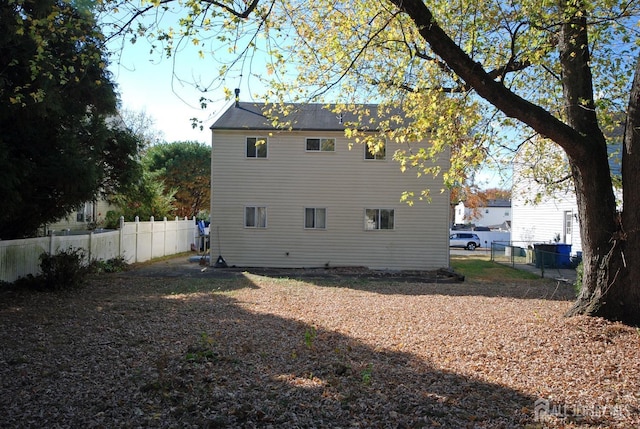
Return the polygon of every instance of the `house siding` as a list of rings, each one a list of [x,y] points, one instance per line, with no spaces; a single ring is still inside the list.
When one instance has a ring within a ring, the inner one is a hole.
[[[461,202],[455,206],[455,224],[463,224],[472,223],[478,226],[488,226],[501,225],[507,222],[511,221],[511,206],[493,206],[477,207],[477,217],[474,217],[474,210],[470,208],[466,208],[464,202]]]
[[[68,214],[66,218],[61,219],[56,222],[47,225],[47,232],[54,232],[58,233],[65,230],[76,231],[86,231],[90,224],[97,224],[99,226],[104,222],[107,212],[114,209],[114,206],[110,205],[105,199],[99,199],[91,204],[95,205],[89,209],[90,212],[85,214],[90,215],[90,219],[86,219],[82,221],[77,221],[77,209]],[[94,214],[96,218],[93,219]]]
[[[525,179],[513,182],[520,185],[515,185],[512,194],[512,240],[516,243],[523,243],[527,245],[538,243],[551,243],[558,234],[562,243],[572,245],[571,253],[582,252],[579,224],[577,220],[577,205],[575,196],[572,192],[557,193],[552,197],[545,197],[537,204],[526,203],[526,197],[534,195],[535,186]],[[569,240],[564,237],[564,225],[565,215],[567,211],[571,212],[571,235]]]
[[[312,131],[273,132],[268,141],[268,157],[264,159],[246,159],[245,154],[246,137],[268,134],[254,131],[236,131],[214,130],[212,142],[212,202],[211,213],[212,261],[219,252],[228,264],[238,266],[291,267],[364,266],[375,269],[431,269],[449,266],[448,238],[449,210],[448,192],[440,193],[443,181],[423,176],[419,178],[412,172],[401,173],[398,164],[391,159],[394,148],[389,144],[386,161],[364,160],[364,146],[355,143],[349,150],[349,142],[342,132]],[[366,208],[395,210],[395,230],[365,230],[365,212]],[[267,206],[267,228],[244,228],[244,210],[246,206]],[[304,229],[304,208],[326,208],[326,230]],[[305,139],[322,137],[336,138],[335,152],[306,152]],[[425,188],[432,189],[432,203],[416,201],[413,207],[399,201],[402,191],[418,191]],[[447,168],[448,160],[443,155],[442,167]]]

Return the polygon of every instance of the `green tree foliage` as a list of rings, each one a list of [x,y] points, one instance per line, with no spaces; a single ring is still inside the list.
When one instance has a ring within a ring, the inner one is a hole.
[[[86,8],[77,9],[72,3],[61,0],[17,0],[0,3],[0,138],[0,193],[3,208],[0,212],[0,238],[7,239],[32,235],[43,224],[61,218],[83,202],[94,199],[101,189],[116,190],[127,184],[140,168],[135,160],[139,144],[126,131],[108,123],[106,118],[116,113],[117,93],[106,69],[107,61],[103,49],[103,37],[90,10]]]
[[[195,217],[200,211],[209,209],[210,203],[211,157],[211,147],[198,142],[184,141],[156,145],[149,148],[143,158],[143,164],[146,170],[152,173],[159,179],[163,181],[167,189],[175,190],[174,199],[175,214],[180,217]]]
[[[109,211],[106,216],[106,228],[117,228],[119,225],[119,219],[122,215],[126,221],[134,221],[137,216],[141,220],[149,220],[152,216],[157,220],[172,217],[174,210],[173,204],[175,191],[171,191],[167,192],[162,181],[158,179],[157,175],[144,171],[138,181],[134,184],[127,187],[123,192],[109,196],[109,202],[117,207],[117,210]]]
[[[185,40],[200,48],[201,55],[220,59],[219,86],[231,77],[250,76],[261,79],[271,88],[264,96],[282,110],[281,101],[325,101],[336,103],[336,112],[348,109],[358,113],[356,103],[378,102],[383,119],[375,129],[359,120],[348,125],[347,136],[366,144],[373,138],[367,132],[380,132],[388,142],[397,142],[394,157],[405,171],[441,175],[447,187],[460,182],[470,168],[486,163],[494,149],[523,144],[552,143],[565,153],[543,169],[557,173],[551,179],[569,177],[577,197],[584,261],[583,287],[571,314],[588,314],[640,324],[640,266],[632,261],[640,259],[640,149],[640,68],[637,31],[640,3],[622,0],[564,0],[552,2],[538,0],[437,2],[428,0],[349,1],[321,0],[255,0],[250,3],[205,0],[174,4],[184,7],[178,28],[153,29],[167,55],[175,55]],[[619,214],[614,195],[607,146],[611,132],[619,123],[625,123],[621,181],[624,210]],[[433,169],[432,159],[452,155],[449,172]],[[433,144],[429,150],[413,150],[411,141],[428,138]],[[146,27],[119,27],[115,30],[135,35],[149,34]],[[268,53],[267,63],[256,67],[256,57]],[[154,2],[165,9],[173,2]],[[206,49],[224,44],[229,50]],[[133,9],[133,17],[145,9]]]

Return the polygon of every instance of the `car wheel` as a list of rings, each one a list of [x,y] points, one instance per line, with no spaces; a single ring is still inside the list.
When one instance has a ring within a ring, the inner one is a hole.
[[[467,249],[472,251],[476,249],[476,244],[472,242],[467,244]]]

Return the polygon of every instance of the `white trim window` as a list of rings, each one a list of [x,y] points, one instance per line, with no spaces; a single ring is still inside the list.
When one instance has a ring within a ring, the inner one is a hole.
[[[386,141],[382,140],[378,140],[374,141],[365,141],[364,146],[364,156],[365,160],[386,160]]]
[[[381,229],[394,230],[395,220],[394,222],[395,216],[394,209],[365,209],[365,229],[368,230],[383,230]]]
[[[263,206],[246,206],[244,212],[244,224],[246,228],[267,228],[267,208]]]
[[[268,152],[268,141],[267,137],[246,137],[246,158],[267,158]]]
[[[306,151],[313,152],[335,152],[335,138],[306,138]]]
[[[86,202],[79,206],[76,213],[76,222],[92,222],[92,217],[94,210],[94,202]]]
[[[326,229],[326,208],[305,208],[305,218],[304,229]]]

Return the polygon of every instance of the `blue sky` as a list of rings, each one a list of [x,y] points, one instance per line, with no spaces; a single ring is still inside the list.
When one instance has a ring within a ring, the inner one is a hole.
[[[219,74],[218,69],[220,64],[210,57],[200,58],[196,50],[188,47],[181,49],[177,57],[169,59],[157,52],[150,54],[150,44],[145,40],[140,40],[135,44],[128,43],[112,57],[110,69],[117,84],[123,108],[135,111],[143,111],[155,121],[154,128],[163,134],[163,139],[168,142],[190,140],[210,144],[211,140],[209,128],[216,116],[232,102],[225,100],[222,87],[218,87],[204,94],[194,88],[192,83],[212,81]],[[486,187],[500,187],[498,175],[493,171],[484,168],[475,178]],[[252,100],[246,79],[239,78],[237,82],[224,82],[231,89],[239,85],[242,89],[241,96],[242,101]],[[211,99],[206,109],[200,108],[200,98],[204,95]],[[202,122],[203,130],[193,128],[191,118],[195,117]],[[252,67],[262,68],[260,64],[253,63]],[[258,88],[251,87],[253,93]]]
[[[174,69],[171,59],[158,59],[157,55],[150,55],[148,44],[144,42],[136,45],[126,45],[119,60],[119,64],[112,63],[110,68],[117,83],[123,108],[136,111],[143,111],[155,120],[155,128],[163,133],[165,140],[169,142],[175,141],[192,140],[210,143],[209,127],[216,112],[224,107],[225,103],[220,93],[216,103],[210,104],[206,110],[201,109],[199,101],[201,93],[192,87],[173,78]],[[184,61],[179,74],[202,74],[206,67],[206,62],[198,60]],[[204,130],[194,129],[191,120],[194,116],[203,122]]]
[[[140,36],[135,44],[130,43],[127,36],[125,41],[121,38],[114,39],[109,47],[112,54],[109,68],[118,87],[122,108],[135,111],[143,111],[156,122],[154,128],[162,132],[167,142],[190,140],[210,143],[210,134],[208,129],[215,117],[229,102],[224,99],[223,87],[219,86],[205,94],[194,88],[194,81],[205,87],[211,86],[219,75],[219,64],[209,52],[202,59],[198,53],[198,48],[184,40],[180,42],[176,39],[176,53],[170,58],[165,57],[160,41],[150,41]],[[169,11],[157,16],[151,15],[140,22],[147,26],[158,25],[165,30],[171,27],[175,29],[179,27],[177,23],[179,14]],[[202,122],[204,130],[194,129],[191,122],[194,117]],[[212,100],[204,110],[200,105],[200,99],[203,95]],[[214,41],[209,50],[224,52],[229,48],[225,46],[216,46]],[[152,53],[152,42],[158,46]],[[240,82],[229,82],[232,88]],[[117,22],[117,17],[110,17]]]

